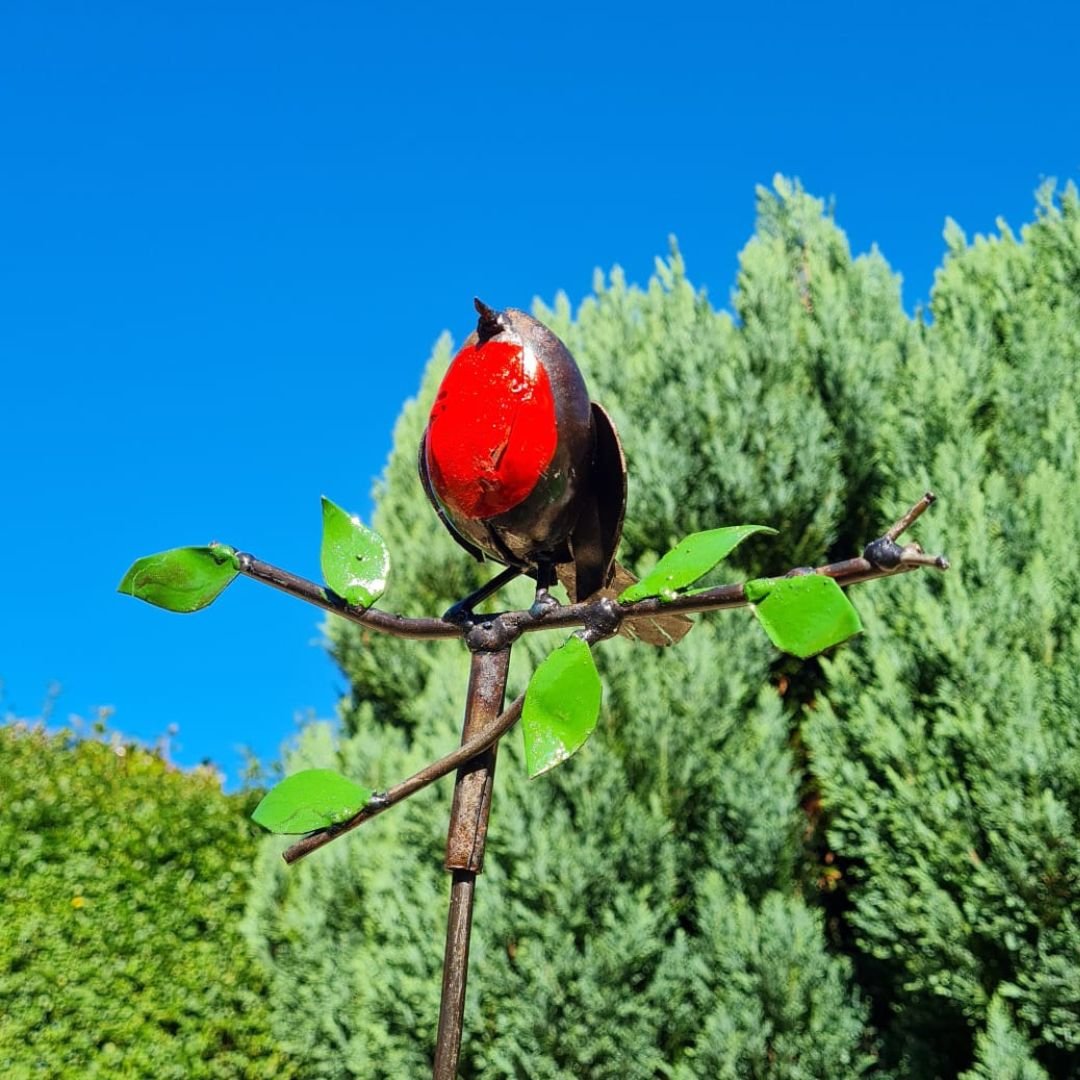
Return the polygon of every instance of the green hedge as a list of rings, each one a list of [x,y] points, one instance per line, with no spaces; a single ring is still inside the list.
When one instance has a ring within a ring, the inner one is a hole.
[[[7,1080],[30,1078],[153,1078],[234,1080],[291,1076],[292,1070],[270,1033],[262,975],[247,954],[239,931],[255,839],[247,819],[252,797],[223,795],[217,778],[209,769],[181,773],[155,754],[116,737],[105,743],[13,725],[0,727],[0,911],[0,1074]]]

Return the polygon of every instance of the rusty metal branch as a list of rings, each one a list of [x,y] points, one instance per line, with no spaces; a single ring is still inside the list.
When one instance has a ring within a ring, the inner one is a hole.
[[[653,598],[622,605],[605,598],[557,607],[535,613],[527,610],[477,616],[474,623],[465,625],[440,618],[407,616],[351,605],[328,589],[258,559],[241,551],[237,556],[241,573],[370,629],[402,638],[428,640],[464,638],[471,648],[480,647],[495,652],[525,633],[561,628],[607,626],[610,622],[661,614],[693,614],[741,606],[746,603],[741,584],[724,585],[700,593],[669,599]],[[933,494],[929,492],[881,537],[867,546],[862,556],[806,570],[835,578],[843,587],[928,566],[944,571],[949,565],[946,557],[928,555],[914,543],[901,548],[895,540],[934,502]]]
[[[508,647],[517,636],[534,629],[586,626],[585,638],[592,644],[615,633],[621,619],[665,612],[698,613],[747,606],[743,584],[727,584],[698,594],[665,601],[653,598],[622,606],[607,599],[566,606],[544,615],[533,615],[526,611],[489,616],[466,636],[471,648],[493,651]],[[523,695],[482,730],[470,734],[460,747],[382,793],[377,793],[354,817],[330,829],[308,835],[284,851],[284,860],[290,864],[359,826],[485,751],[507,732],[520,717]],[[894,541],[934,500],[929,493],[882,536],[896,548],[894,566],[884,566],[865,555],[791,573],[810,572],[832,577],[842,588],[931,566],[942,571],[948,568],[948,560],[941,556],[928,556],[914,544],[901,548]],[[883,542],[879,539],[866,547],[869,553]]]
[[[349,620],[390,635],[412,639],[427,640],[462,637],[463,628],[439,618],[423,617],[419,618],[397,615],[371,608],[367,609],[350,604],[331,590],[263,561],[248,553],[237,552],[237,560],[240,573]]]
[[[375,795],[355,816],[329,829],[309,834],[286,849],[283,855],[285,861],[291,864],[385,811],[430,784],[454,771],[485,751],[514,725],[520,717],[524,696],[521,695],[489,725],[466,740],[456,749],[438,760],[427,765],[403,781]]]

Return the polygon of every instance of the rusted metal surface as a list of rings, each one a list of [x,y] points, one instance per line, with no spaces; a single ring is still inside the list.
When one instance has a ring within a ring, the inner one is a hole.
[[[570,352],[557,336],[526,313],[512,308],[496,312],[477,301],[478,328],[464,343],[441,384],[420,447],[418,466],[424,489],[447,529],[469,552],[544,578],[557,565],[573,564],[578,591],[571,599],[582,600],[609,583],[625,505],[625,467],[613,425],[604,413],[598,419],[581,374]]]
[[[477,873],[467,870],[455,870],[453,874],[448,921],[437,1044],[433,1069],[433,1080],[455,1080],[461,1048],[474,892]]]
[[[462,628],[438,618],[424,617],[407,617],[372,608],[364,608],[352,605],[325,587],[241,551],[236,554],[239,570],[243,574],[344,618],[377,631],[401,638],[424,640],[448,639],[463,636]]]
[[[453,874],[444,960],[442,994],[432,1080],[455,1080],[461,1044],[473,904],[476,877],[482,869],[491,801],[497,742],[460,767],[456,780],[448,834],[445,866]],[[495,651],[473,650],[462,738],[463,743],[491,727],[502,711],[510,654],[509,645]]]
[[[449,870],[467,870],[478,873],[482,870],[494,775],[496,748],[495,744],[488,749],[459,768],[455,786],[448,835],[445,867]],[[494,652],[473,652],[462,741],[466,741],[492,724],[502,710],[510,652],[509,648]]]

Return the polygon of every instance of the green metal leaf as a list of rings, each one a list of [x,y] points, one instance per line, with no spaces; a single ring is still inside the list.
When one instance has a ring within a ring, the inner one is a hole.
[[[557,766],[574,754],[590,736],[598,721],[601,698],[601,684],[591,652],[586,642],[573,635],[567,642],[548,656],[535,670],[527,688],[521,719],[528,776],[533,778]]]
[[[362,524],[358,517],[349,514],[330,500],[322,497],[323,531],[321,555],[321,565],[324,579],[331,590],[351,604],[368,608],[385,592],[390,566],[389,553],[385,543],[379,535]]]
[[[744,589],[755,613],[774,645],[781,650],[805,659],[842,642],[862,631],[862,625],[857,612],[835,581],[825,575],[808,574],[789,578],[761,579],[747,582]]]
[[[740,525],[691,534],[661,558],[651,572],[640,581],[626,589],[618,598],[619,602],[626,603],[652,597],[671,598],[701,578],[725,558],[745,539],[757,533],[775,535],[777,530],[757,525]]]
[[[269,791],[260,802],[252,814],[252,820],[270,832],[281,834],[300,834],[323,829],[350,819],[370,800],[372,792],[336,772],[326,769],[310,769],[289,776]]]
[[[179,613],[190,613],[208,606],[232,581],[240,570],[235,550],[227,545],[216,544],[204,547],[187,547],[174,549],[137,559],[128,570],[117,588],[119,592],[130,595],[162,608]]]
[[[744,584],[744,592],[749,603],[756,604],[765,598],[770,592],[778,579],[773,579],[765,578],[763,579],[755,579],[748,581]]]

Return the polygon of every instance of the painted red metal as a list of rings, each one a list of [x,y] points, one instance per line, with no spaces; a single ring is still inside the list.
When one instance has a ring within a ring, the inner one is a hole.
[[[418,472],[427,497],[450,535],[475,559],[489,558],[508,567],[448,611],[451,621],[471,620],[474,608],[521,572],[536,578],[538,606],[548,602],[542,593],[558,578],[572,601],[584,601],[606,587],[618,592],[635,580],[615,563],[626,503],[626,463],[614,425],[606,412],[590,398],[579,368],[563,342],[538,320],[518,309],[494,310],[476,299],[477,325],[443,378],[418,450]],[[633,635],[658,646],[679,640],[691,625],[685,617],[652,616],[625,626]]]
[[[491,340],[484,343],[467,344],[454,359],[442,383],[430,415],[426,447],[426,462],[432,486],[441,502],[454,513],[470,520],[483,520],[502,514],[525,501],[554,457],[558,436],[555,405],[548,375],[530,348],[515,342]]]

